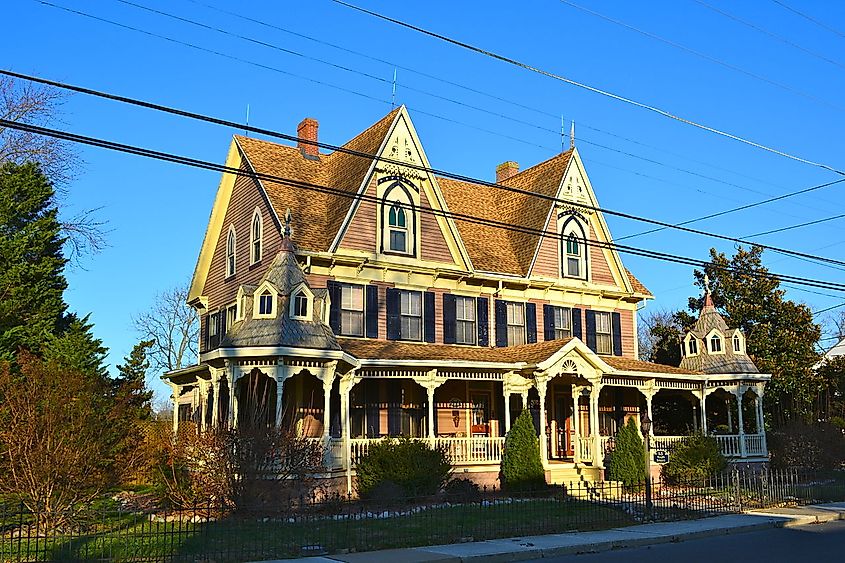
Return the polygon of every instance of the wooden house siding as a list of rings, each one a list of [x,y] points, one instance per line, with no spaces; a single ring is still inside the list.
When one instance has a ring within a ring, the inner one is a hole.
[[[377,205],[374,199],[361,199],[359,204],[338,246],[339,249],[347,249],[368,252],[377,252]],[[377,184],[374,177],[365,191],[366,196],[375,198],[377,194]]]
[[[535,275],[557,278],[561,275],[559,239],[556,230],[556,221],[553,216],[546,231],[551,235],[542,237],[533,270],[531,273]]]
[[[536,312],[537,342],[541,342],[545,341],[544,326],[544,305],[550,302],[547,300],[539,300],[533,299],[528,301],[536,304]]]
[[[446,263],[455,263],[445,238],[441,230],[436,216],[430,212],[421,211],[420,214],[420,257],[422,260]],[[421,209],[432,209],[424,190],[420,191],[420,201]]]
[[[622,337],[622,355],[631,358],[636,359],[634,353],[634,337],[635,339],[633,318],[634,312],[630,310],[616,310],[620,315],[620,322]]]
[[[616,281],[613,276],[605,254],[608,251],[602,247],[595,245],[589,245],[589,255],[590,259],[589,266],[591,269],[591,281],[594,283],[616,286]],[[592,242],[597,240],[596,232],[591,224],[589,237]]]
[[[242,174],[236,179],[225,216],[222,228],[215,247],[203,293],[209,300],[208,306],[210,311],[234,302],[240,285],[245,284],[257,284],[279,250],[281,239],[281,235],[257,180]],[[262,215],[262,259],[258,264],[250,265],[250,231],[253,212],[257,205]],[[236,234],[236,265],[235,274],[226,280],[226,244],[230,225],[234,225]],[[240,169],[248,170],[247,164],[243,164]]]

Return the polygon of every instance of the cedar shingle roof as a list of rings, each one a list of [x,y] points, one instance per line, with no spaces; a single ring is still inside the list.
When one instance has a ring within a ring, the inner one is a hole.
[[[665,365],[642,361],[620,356],[600,356],[606,363],[619,370],[628,371],[674,374],[689,375],[700,375],[696,371]]]
[[[337,338],[338,342],[344,351],[357,358],[362,359],[410,360],[419,361],[460,361],[502,363],[524,362],[528,364],[536,364],[548,358],[567,343],[571,338],[500,348],[478,347],[363,339]]]
[[[627,275],[633,289],[637,293],[653,296],[653,295],[630,271],[625,268],[625,272]]]

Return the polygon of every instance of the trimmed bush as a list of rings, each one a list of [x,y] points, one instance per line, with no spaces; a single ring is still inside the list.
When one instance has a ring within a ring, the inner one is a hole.
[[[727,461],[721,452],[718,441],[712,437],[698,434],[689,437],[676,447],[670,454],[669,462],[663,465],[661,472],[663,479],[669,483],[685,483],[699,481],[715,475],[725,470],[727,466]]]
[[[827,423],[808,424],[798,419],[789,422],[781,428],[768,434],[767,440],[771,456],[772,467],[783,468],[796,467],[814,470],[830,470],[842,468],[845,463],[845,438],[841,429],[834,424]]]
[[[539,440],[529,410],[525,408],[514,422],[506,436],[504,451],[501,464],[500,477],[503,488],[520,491],[533,490],[545,487],[545,474],[540,457]]]
[[[645,445],[639,433],[636,420],[632,416],[628,421],[617,433],[614,450],[610,453],[607,467],[609,480],[622,482],[626,487],[632,487],[644,483],[646,476]]]
[[[367,453],[358,460],[355,467],[357,475],[356,490],[361,498],[371,498],[382,484],[389,482],[402,489],[406,497],[426,496],[435,494],[440,490],[449,478],[451,473],[451,464],[444,447],[432,449],[426,442],[404,438],[396,439],[387,438],[371,445]]]
[[[444,488],[445,499],[450,502],[463,503],[477,501],[480,497],[480,488],[476,483],[468,479],[458,478],[448,482]]]

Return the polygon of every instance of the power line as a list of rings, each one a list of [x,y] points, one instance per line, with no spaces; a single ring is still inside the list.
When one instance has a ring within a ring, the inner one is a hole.
[[[786,152],[726,131],[694,121],[647,103],[638,101],[603,89],[586,84],[494,52],[475,46],[394,18],[386,16],[377,12],[357,6],[343,0],[330,0],[335,3],[354,10],[437,39],[462,48],[561,82],[652,112],[662,116],[711,133],[799,162],[834,172],[839,175],[845,176],[845,171],[824,163],[818,162]]]
[[[491,182],[447,171],[416,164],[410,164],[383,156],[350,149],[346,147],[301,138],[296,136],[205,115],[136,99],[6,70],[0,68],[0,74],[124,103],[210,123],[278,138],[292,142],[307,144],[328,150],[340,152],[367,159],[372,159],[404,166],[428,173],[470,183],[477,184],[532,197],[555,203],[572,203],[557,197],[540,194],[528,190]],[[814,259],[824,263],[845,266],[843,261],[757,243],[756,242],[677,225],[628,213],[582,203],[577,206],[585,209],[695,234],[742,244],[755,245],[767,250],[771,250],[791,255]]]
[[[237,168],[174,154],[48,128],[4,119],[0,119],[0,126],[74,142],[193,167],[257,179],[361,201],[381,202],[378,197],[364,193],[353,193],[333,187]],[[714,267],[719,270],[739,273],[738,269],[727,266],[716,265],[697,259],[609,242],[584,239],[585,245],[615,250],[630,254],[702,268],[707,266]],[[472,215],[421,207],[415,209],[421,212],[453,219],[541,237],[559,239],[559,235],[543,230],[482,218]],[[845,284],[769,272],[741,272],[755,277],[783,281],[825,289],[845,292]],[[410,204],[399,204],[410,209]]]
[[[265,47],[271,48],[287,54],[316,62],[377,81],[384,84],[391,84],[390,80],[343,65],[338,64],[291,49],[260,40],[180,16],[149,7],[127,0],[114,0],[142,10],[233,37]],[[579,138],[580,142],[632,158],[700,178],[753,193],[767,195],[767,193],[716,177],[673,165],[624,150],[592,141],[586,138]],[[561,132],[543,126],[494,111],[421,89],[403,85],[404,89],[425,95],[463,107],[472,109],[483,113],[557,135]],[[526,144],[556,152],[553,148],[530,141],[476,126],[460,121],[414,108],[415,112]],[[76,10],[70,9],[41,0],[42,4],[136,31],[177,42],[180,41]],[[592,127],[588,128],[646,146],[648,145],[605,131]],[[386,103],[388,101],[371,97],[372,99]],[[309,37],[302,34],[295,33],[298,37]],[[282,71],[286,74],[296,77],[293,73]],[[698,190],[704,193],[712,193],[705,190]],[[191,44],[184,44],[190,47],[197,47]],[[387,62],[380,59],[374,59],[380,62]],[[251,21],[256,21],[249,18],[242,18]],[[804,205],[812,210],[816,208]]]
[[[746,26],[803,52],[821,60],[834,65],[845,70],[845,65],[839,62],[804,47],[794,42],[789,39],[769,31],[757,25],[709,4],[701,0],[692,0],[700,5],[725,17]]]
[[[812,316],[816,316],[820,314],[845,306],[845,302],[839,304],[822,309],[814,312]]]
[[[794,225],[779,228],[754,234],[744,238],[758,237],[800,228],[838,219],[845,218],[845,214],[840,214],[838,215],[816,220]]]
[[[822,28],[843,38],[845,38],[845,33],[842,32],[830,26],[819,20],[793,8],[778,0],[771,0],[776,4],[789,11],[813,23]]]

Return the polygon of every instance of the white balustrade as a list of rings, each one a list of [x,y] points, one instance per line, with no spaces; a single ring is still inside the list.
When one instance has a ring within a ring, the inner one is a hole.
[[[688,438],[688,436],[651,436],[651,449],[656,450],[660,450],[671,451]]]
[[[765,435],[761,433],[762,434],[748,434],[744,436],[745,440],[745,451],[748,456],[761,456],[766,455],[765,440]]]
[[[723,454],[727,457],[740,457],[740,444],[738,435],[714,435],[718,443]]]
[[[578,441],[579,453],[580,458],[583,462],[587,462],[592,460],[592,456],[593,440],[591,437],[579,437]],[[604,441],[606,437],[602,437],[602,448],[604,449],[606,442]]]
[[[492,463],[501,463],[505,437],[435,437],[434,445],[445,449],[453,465],[463,464]],[[370,445],[384,438],[356,438],[351,440],[351,459],[353,465],[359,458],[367,453]],[[429,442],[430,438],[411,438],[415,440]]]

